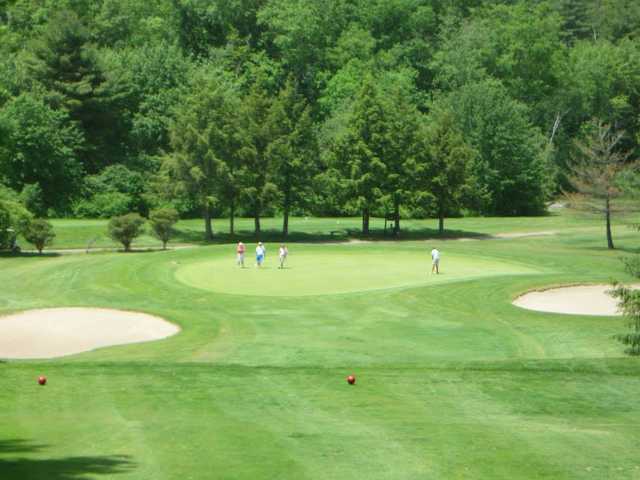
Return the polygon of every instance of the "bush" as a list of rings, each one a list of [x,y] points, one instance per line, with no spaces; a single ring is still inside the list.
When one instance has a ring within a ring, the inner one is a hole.
[[[31,218],[30,212],[22,205],[16,192],[0,184],[0,250],[5,249],[14,249],[17,235],[23,232]]]
[[[108,225],[108,233],[109,237],[123,245],[126,252],[130,251],[131,242],[142,233],[145,221],[139,214],[133,213],[129,214],[115,217],[111,219]]]
[[[29,222],[23,232],[23,236],[27,241],[35,246],[41,255],[44,247],[50,245],[55,237],[55,233],[53,230],[53,226],[47,221],[43,219],[34,219]]]
[[[35,215],[42,217],[46,215],[47,211],[44,201],[43,193],[42,189],[38,183],[25,184],[20,194],[20,199],[25,208]]]
[[[74,205],[74,212],[75,216],[83,218],[109,218],[123,215],[131,211],[133,201],[130,195],[118,192],[106,192],[96,194],[88,200],[82,200]]]
[[[178,212],[174,209],[170,208],[163,208],[151,212],[150,217],[150,222],[153,235],[163,242],[163,249],[166,249],[166,245],[174,232],[173,227],[179,218]]]
[[[148,207],[145,192],[146,181],[142,173],[130,170],[126,166],[118,164],[109,166],[96,175],[88,176],[85,180],[83,191],[85,198],[80,204],[90,214],[86,216],[109,218],[132,211],[145,215],[148,211]],[[126,208],[123,212],[121,207],[126,202]],[[123,202],[126,197],[127,201]]]

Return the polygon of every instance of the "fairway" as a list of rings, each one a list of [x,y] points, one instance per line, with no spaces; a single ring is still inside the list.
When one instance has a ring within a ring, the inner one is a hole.
[[[187,285],[211,291],[238,295],[271,296],[325,295],[402,287],[438,285],[442,283],[477,279],[485,277],[536,273],[536,268],[530,266],[492,259],[456,254],[448,255],[443,259],[440,275],[431,275],[431,265],[427,249],[389,244],[368,246],[362,244],[337,246],[305,246],[300,248],[300,253],[290,254],[284,269],[280,269],[276,254],[268,257],[263,267],[257,268],[250,257],[246,259],[246,268],[238,268],[232,255],[214,254],[216,259],[203,259],[180,266],[176,272],[176,278]],[[278,250],[273,244],[271,250]]]
[[[636,404],[640,389],[640,366],[612,336],[624,329],[624,318],[530,312],[511,304],[522,293],[552,285],[584,283],[605,284],[612,278],[629,280],[619,259],[629,253],[603,249],[600,229],[578,225],[542,238],[318,244],[290,243],[288,269],[277,270],[276,244],[269,244],[266,268],[259,271],[248,256],[246,270],[235,266],[234,244],[132,254],[103,253],[2,258],[0,314],[50,307],[95,307],[142,312],[165,319],[181,328],[178,334],[161,340],[109,347],[51,360],[11,360],[0,363],[0,476],[3,480],[42,479],[173,480],[177,478],[210,479],[484,479],[639,479],[640,471],[636,445],[640,434]],[[636,232],[622,227],[615,232],[621,249],[631,250],[637,245]],[[430,275],[429,250],[435,245],[442,253],[442,276]],[[517,220],[540,232],[549,219]],[[491,230],[509,231],[512,220],[492,220]],[[351,387],[344,379],[354,373],[358,381]],[[38,375],[47,375],[47,386],[37,385]]]

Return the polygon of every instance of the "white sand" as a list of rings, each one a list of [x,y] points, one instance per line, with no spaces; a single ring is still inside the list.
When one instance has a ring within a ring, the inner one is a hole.
[[[526,293],[515,300],[513,304],[522,308],[546,312],[586,315],[598,315],[605,316],[620,315],[617,306],[617,301],[605,292],[611,290],[611,285],[592,285],[588,286],[570,286]]]
[[[24,359],[51,358],[74,354],[109,346],[158,340],[175,334],[181,330],[177,326],[157,317],[142,313],[98,308],[54,308],[31,310],[0,317],[0,358]]]

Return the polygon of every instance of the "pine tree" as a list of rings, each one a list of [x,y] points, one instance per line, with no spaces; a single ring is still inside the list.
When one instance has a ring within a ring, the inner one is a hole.
[[[587,38],[593,35],[593,32],[589,17],[589,2],[585,0],[556,0],[555,7],[563,19],[563,35],[566,43],[570,45],[581,39]]]
[[[272,102],[269,93],[262,84],[262,79],[258,79],[250,87],[248,94],[242,100],[242,124],[243,136],[249,146],[247,158],[246,170],[243,185],[242,193],[249,206],[248,210],[253,214],[255,237],[259,236],[261,232],[261,216],[266,206],[276,198],[278,193],[277,188],[270,178],[270,168],[267,150],[272,137],[273,127],[269,121]]]
[[[61,108],[67,110],[72,120],[78,124],[86,140],[86,145],[82,153],[83,164],[88,173],[95,173],[120,155],[120,136],[116,103],[123,92],[109,91],[105,88],[105,78],[98,64],[97,52],[90,42],[92,33],[73,11],[63,10],[54,13],[47,24],[43,34],[33,42],[33,57],[30,63],[31,74],[46,88],[49,104],[56,109]]]
[[[362,234],[369,234],[370,217],[374,208],[381,200],[383,193],[382,187],[387,173],[387,167],[383,161],[387,139],[388,129],[386,113],[381,96],[376,87],[373,78],[369,77],[364,83],[354,103],[347,132],[336,143],[334,152],[336,165],[341,171],[348,191],[362,213]]]
[[[292,207],[299,204],[303,204],[311,195],[311,181],[317,170],[317,149],[310,109],[304,98],[298,93],[296,83],[290,78],[272,105],[268,121],[272,125],[274,134],[267,150],[267,156],[273,172],[273,182],[277,187],[282,198],[283,223],[282,234],[287,237],[289,229],[289,218]]]

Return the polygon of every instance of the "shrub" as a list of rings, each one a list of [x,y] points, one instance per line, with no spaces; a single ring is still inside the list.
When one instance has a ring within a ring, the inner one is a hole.
[[[15,240],[18,234],[23,232],[31,218],[30,212],[20,203],[17,193],[10,189],[0,184],[0,250],[5,249],[13,249],[15,246]]]
[[[93,217],[101,216],[105,219],[132,211],[145,215],[148,211],[147,201],[145,197],[145,179],[143,174],[129,169],[123,165],[118,164],[107,167],[98,174],[89,176],[85,180],[83,191],[85,199],[83,203],[88,201],[94,209]],[[115,211],[115,207],[122,205],[127,197],[126,210]]]
[[[166,245],[174,232],[173,227],[179,218],[178,213],[174,208],[163,208],[151,212],[150,217],[150,222],[153,235],[163,242],[163,249],[166,249]]]
[[[126,252],[130,251],[130,247],[133,240],[141,234],[145,221],[139,214],[133,213],[115,217],[111,219],[108,225],[108,233],[109,237],[123,245]]]
[[[123,215],[131,211],[133,201],[130,195],[118,192],[105,192],[96,194],[89,199],[79,201],[74,207],[74,212],[77,217],[86,218],[109,218]]]
[[[55,233],[53,230],[53,226],[47,221],[43,219],[32,219],[27,225],[23,232],[23,236],[27,241],[35,246],[41,255],[44,247],[50,245],[55,237]]]
[[[20,199],[24,206],[33,214],[39,216],[44,216],[47,212],[44,201],[43,193],[42,189],[38,183],[34,183],[32,184],[25,184],[20,194]]]

